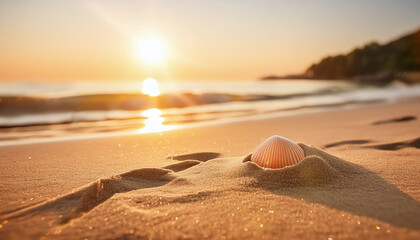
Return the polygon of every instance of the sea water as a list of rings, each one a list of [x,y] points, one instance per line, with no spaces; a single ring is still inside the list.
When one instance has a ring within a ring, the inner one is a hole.
[[[344,81],[296,80],[258,81],[159,81],[160,96],[154,97],[146,96],[141,93],[141,80],[137,81],[76,82],[66,83],[46,83],[0,82],[0,145],[39,141],[109,135],[133,133],[137,134],[166,131],[181,128],[266,118],[354,107],[367,104],[389,102],[407,98],[420,96],[420,85],[408,85],[397,82],[384,86],[366,86]]]

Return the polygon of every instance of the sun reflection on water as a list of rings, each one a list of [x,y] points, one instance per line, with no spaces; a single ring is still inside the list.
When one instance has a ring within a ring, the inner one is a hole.
[[[144,120],[144,123],[146,125],[137,132],[141,133],[145,133],[160,132],[174,129],[176,127],[172,125],[164,125],[163,123],[165,119],[165,118],[161,117],[162,113],[163,112],[159,109],[155,108],[150,108],[152,109],[144,110],[141,114],[142,116],[148,118]]]

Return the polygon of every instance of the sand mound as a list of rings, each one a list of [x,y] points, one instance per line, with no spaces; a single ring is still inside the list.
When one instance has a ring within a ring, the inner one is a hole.
[[[245,162],[241,171],[241,174],[255,177],[258,181],[259,185],[265,188],[270,188],[289,187],[311,185],[328,184],[340,177],[340,172],[335,169],[322,158],[312,155],[314,156],[309,156],[294,166],[280,169],[264,169],[252,162]]]
[[[101,179],[74,192],[38,205],[1,217],[10,221],[8,228],[16,232],[23,226],[30,226],[40,220],[40,217],[55,229],[50,235],[52,239],[58,238],[71,239],[74,234],[95,239],[141,239],[156,238],[160,239],[199,238],[254,238],[262,235],[261,228],[270,236],[277,236],[269,231],[278,232],[279,226],[287,226],[287,218],[293,214],[287,206],[293,203],[294,199],[320,205],[319,208],[334,209],[372,218],[391,224],[408,228],[420,229],[420,204],[407,195],[372,172],[360,166],[343,160],[314,147],[299,143],[305,153],[305,159],[294,166],[278,169],[264,169],[249,161],[249,157],[222,158],[205,161],[188,160],[161,168],[147,168],[135,170],[105,179]],[[39,237],[46,233],[42,228],[29,228],[32,235]],[[129,234],[114,228],[120,222],[124,222],[130,230]],[[283,214],[271,214],[281,210]],[[264,225],[261,219],[268,219]],[[174,234],[165,235],[169,231]],[[92,231],[86,231],[87,226]],[[12,238],[17,236],[5,235]]]
[[[348,165],[340,163],[341,160],[333,156],[302,144],[299,145],[305,150],[305,158],[296,165],[279,169],[269,169],[263,168],[250,161],[251,155],[248,155],[243,161],[244,163],[242,171],[242,175],[253,176],[258,179],[259,184],[265,188],[269,187],[273,188],[280,187],[291,187],[298,186],[330,184],[337,180],[348,170]]]

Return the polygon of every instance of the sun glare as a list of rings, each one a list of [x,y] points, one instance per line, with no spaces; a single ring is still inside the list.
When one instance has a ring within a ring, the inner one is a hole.
[[[142,88],[142,93],[153,97],[160,95],[160,92],[157,81],[155,79],[151,78],[147,78],[143,81]]]
[[[157,64],[161,62],[164,59],[165,55],[165,49],[162,43],[157,39],[152,38],[148,38],[139,42],[137,48],[138,46],[138,53],[140,58],[144,61],[149,64]]]

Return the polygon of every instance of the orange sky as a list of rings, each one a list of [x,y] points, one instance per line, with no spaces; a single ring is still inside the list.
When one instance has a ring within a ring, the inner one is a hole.
[[[45,1],[2,0],[0,6],[0,81],[56,81],[121,79],[142,79],[148,76],[171,79],[206,80],[231,79],[254,79],[269,74],[285,74],[302,72],[312,63],[329,54],[343,53],[373,40],[384,42],[420,27],[420,1],[371,1],[367,3],[363,1],[344,2],[328,0],[311,3],[307,1],[192,1],[188,0],[170,1],[104,1],[67,1],[61,0]],[[157,37],[164,42],[167,50],[167,58],[159,67],[151,67],[144,64],[136,54],[136,44],[147,36]]]

